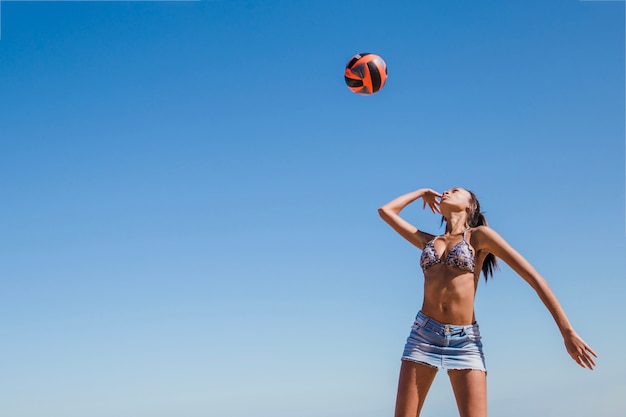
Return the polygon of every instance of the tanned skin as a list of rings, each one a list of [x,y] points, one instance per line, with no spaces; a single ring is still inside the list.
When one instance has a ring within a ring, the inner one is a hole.
[[[567,352],[581,367],[593,370],[596,354],[574,330],[560,304],[544,278],[535,270],[533,266],[490,227],[484,226],[468,228],[468,219],[471,208],[471,194],[463,188],[456,187],[441,193],[426,188],[417,190],[396,198],[380,208],[379,213],[383,220],[410,243],[422,250],[435,236],[420,230],[400,216],[401,211],[412,202],[422,198],[423,208],[429,207],[433,213],[443,215],[446,225],[445,233],[433,243],[439,259],[443,259],[452,248],[461,241],[466,230],[466,239],[475,254],[475,272],[467,272],[442,263],[436,264],[424,271],[424,294],[421,312],[441,323],[457,325],[469,325],[475,322],[474,303],[480,272],[486,256],[490,253],[506,263],[533,288],[553,317],[563,337]],[[396,404],[395,417],[418,417],[429,389],[437,372],[437,368],[410,361],[402,361]],[[449,370],[449,375],[461,417],[487,417],[487,406],[486,373],[478,370]]]

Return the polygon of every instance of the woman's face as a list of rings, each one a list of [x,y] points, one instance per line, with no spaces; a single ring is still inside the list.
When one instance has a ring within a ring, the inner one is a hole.
[[[444,206],[449,209],[456,210],[465,210],[469,208],[471,204],[471,195],[468,191],[464,189],[459,187],[455,187],[450,189],[443,192],[440,201],[440,205],[443,209]]]

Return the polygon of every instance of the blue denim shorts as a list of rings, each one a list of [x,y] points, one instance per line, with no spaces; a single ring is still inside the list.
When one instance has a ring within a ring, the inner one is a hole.
[[[462,326],[442,324],[425,315],[420,311],[417,315],[404,349],[402,359],[416,362],[447,370],[473,369],[486,372],[486,368],[478,324]]]

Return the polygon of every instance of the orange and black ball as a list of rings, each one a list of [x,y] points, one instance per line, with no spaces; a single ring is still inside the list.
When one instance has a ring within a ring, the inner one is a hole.
[[[385,61],[378,55],[370,53],[359,53],[352,57],[346,66],[345,73],[345,81],[349,89],[355,93],[362,95],[370,95],[380,91],[386,82],[387,76],[387,67]]]

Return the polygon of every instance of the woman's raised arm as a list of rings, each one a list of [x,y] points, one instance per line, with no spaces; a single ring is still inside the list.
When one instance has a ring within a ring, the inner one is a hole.
[[[439,204],[437,198],[441,197],[441,194],[431,189],[421,189],[406,194],[396,198],[381,207],[378,211],[382,219],[386,222],[403,237],[418,248],[423,249],[427,242],[433,239],[433,235],[421,231],[401,217],[399,214],[403,208],[419,198],[423,198],[423,209],[428,205],[434,213],[440,213]]]

